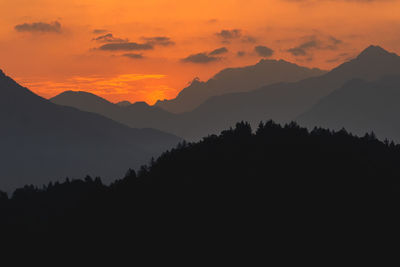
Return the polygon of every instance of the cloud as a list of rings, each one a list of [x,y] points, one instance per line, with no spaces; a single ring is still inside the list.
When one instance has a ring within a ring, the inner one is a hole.
[[[95,29],[91,32],[94,34],[103,34],[109,32],[107,30],[103,29]]]
[[[241,30],[239,29],[233,29],[231,30],[221,30],[220,32],[216,33],[217,36],[224,40],[234,39],[237,38],[241,37]]]
[[[142,54],[128,53],[124,54],[121,56],[133,59],[142,59],[144,58]]]
[[[325,61],[328,63],[332,63],[348,61],[354,58],[354,56],[352,56],[348,53],[341,53],[338,55],[334,58],[332,58]]]
[[[242,57],[246,55],[247,54],[243,51],[238,51],[237,54],[238,57]]]
[[[146,50],[150,50],[154,49],[153,45],[152,45],[148,43],[142,43],[128,42],[125,42],[121,43],[110,43],[102,45],[99,49],[105,51],[133,51]]]
[[[226,47],[222,47],[217,49],[216,49],[209,53],[208,55],[211,56],[223,54],[228,52],[228,49]]]
[[[182,62],[191,63],[204,64],[217,61],[221,59],[220,58],[211,56],[209,54],[205,53],[200,53],[196,54],[190,55],[189,56],[183,59],[182,58]]]
[[[217,57],[215,56],[227,53],[228,53],[228,49],[225,47],[220,47],[222,48],[218,48],[210,52],[204,52],[190,55],[187,57],[181,60],[182,62],[186,62],[202,64],[207,63],[218,61],[222,59],[221,57]]]
[[[339,46],[339,45],[343,43],[343,41],[336,38],[332,36],[324,36],[310,35],[312,36],[308,36],[301,38],[304,40],[299,45],[286,50],[288,52],[294,56],[298,57],[299,56],[307,56],[309,57],[312,52],[316,50],[337,50]]]
[[[310,49],[318,47],[318,44],[316,40],[312,40],[303,43],[298,46],[288,49],[287,52],[288,52],[295,56],[304,56],[308,54],[308,52]]]
[[[259,45],[254,48],[255,52],[260,56],[265,57],[269,57],[273,55],[274,53],[274,51],[272,49],[265,46]]]
[[[130,42],[128,38],[124,39],[115,37],[112,33],[107,33],[109,34],[102,35],[98,37],[93,39],[94,40],[101,43],[106,43],[98,48],[99,50],[108,51],[136,51],[149,50],[153,50],[155,46],[159,45],[160,46],[168,46],[176,44],[168,37],[163,36],[149,37],[142,37],[141,39],[145,41],[144,43]],[[143,56],[138,54],[125,54],[121,56],[123,56],[137,59],[139,58],[143,58]]]
[[[255,37],[251,36],[244,36],[241,41],[244,43],[256,43],[257,41],[257,39]]]
[[[20,24],[15,26],[14,29],[19,32],[28,32],[47,33],[60,33],[61,31],[61,24],[57,21],[49,23],[42,22],[26,23]]]
[[[256,43],[257,41],[258,40],[254,37],[250,35],[243,35],[242,30],[240,29],[233,29],[229,30],[225,29],[226,30],[220,30],[222,31],[216,33],[216,36],[220,38],[222,42],[223,43],[228,44],[233,40],[239,40],[244,43]]]
[[[343,43],[343,41],[336,38],[332,36],[329,36],[328,38],[328,42],[329,42],[326,48],[329,49],[333,50],[337,49],[337,46]]]
[[[175,45],[175,42],[172,41],[171,38],[164,36],[157,36],[153,37],[142,37],[142,40],[146,41],[146,43],[154,45],[168,46]]]
[[[92,40],[103,43],[120,43],[129,42],[129,40],[127,39],[118,38],[114,37],[112,33],[107,33],[109,34],[102,35],[92,39]]]
[[[163,36],[157,36],[155,37],[143,37],[142,39],[147,43],[152,45],[156,45],[167,46],[175,45],[175,44],[169,37]]]

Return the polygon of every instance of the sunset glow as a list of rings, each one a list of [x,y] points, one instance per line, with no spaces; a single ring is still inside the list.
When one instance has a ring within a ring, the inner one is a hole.
[[[202,1],[152,0],[142,1],[114,0],[0,0],[0,69],[39,95],[48,98],[67,90],[88,91],[114,102],[125,100],[134,101],[145,101],[152,104],[159,99],[174,98],[195,76],[204,81],[223,68],[256,64],[261,58],[282,59],[306,66],[330,69],[353,57],[370,44],[380,45],[391,51],[400,53],[400,1],[394,0],[369,1],[355,0],[238,0]]]

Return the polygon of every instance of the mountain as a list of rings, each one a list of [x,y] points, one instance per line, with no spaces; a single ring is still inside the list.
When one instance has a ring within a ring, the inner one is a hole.
[[[218,133],[223,129],[231,127],[238,121],[248,121],[254,126],[266,118],[273,119],[279,122],[288,122],[295,119],[308,110],[323,98],[353,79],[360,79],[371,81],[390,75],[400,75],[400,57],[377,46],[370,46],[363,51],[355,58],[320,76],[308,78],[297,82],[284,82],[268,85],[249,92],[232,93],[211,97],[192,111],[176,114],[170,113],[157,107],[150,107],[144,103],[137,103],[122,109],[114,105],[112,110],[118,110],[117,115],[107,110],[110,103],[96,110],[94,104],[77,106],[78,101],[61,101],[61,97],[52,101],[59,104],[69,105],[93,112],[97,112],[132,127],[148,127],[157,129],[177,135],[191,141],[200,139],[205,136]],[[241,85],[252,81],[242,80]],[[97,99],[96,103],[105,101]]]
[[[206,100],[213,96],[223,95],[229,93],[251,91],[263,86],[279,82],[293,82],[324,74],[325,72],[316,68],[311,69],[281,60],[267,60],[263,59],[255,65],[238,68],[229,68],[223,70],[207,81],[203,82],[196,79],[187,87],[182,90],[175,99],[169,100],[158,101],[155,105],[173,113],[180,113],[190,111],[197,107]]]
[[[167,128],[161,128],[156,125],[154,127],[160,129],[182,136],[190,140],[196,140],[207,134],[217,133],[223,129],[232,126],[238,121],[242,120],[249,121],[252,125],[256,125],[260,121],[269,118],[273,119],[279,122],[287,122],[296,118],[309,109],[324,97],[328,95],[336,89],[341,87],[348,81],[355,78],[363,79],[367,81],[372,81],[388,75],[400,75],[400,57],[393,53],[390,53],[377,46],[370,46],[361,53],[358,57],[343,64],[323,75],[306,79],[298,82],[288,83],[279,83],[263,87],[253,91],[247,92],[235,93],[212,97],[191,112],[180,114],[176,124],[169,124]]]
[[[8,189],[25,184],[40,184],[66,177],[80,177],[87,174],[104,176],[108,181],[120,177],[124,169],[146,163],[150,158],[175,145],[180,139],[175,136],[151,129],[133,129],[97,114],[80,111],[74,108],[57,105],[36,95],[27,89],[21,86],[1,71],[0,76],[0,159],[2,166],[0,172],[0,188]]]
[[[119,104],[114,104],[98,96],[91,93],[79,91],[66,91],[50,99],[51,102],[59,105],[73,107],[83,111],[97,113],[134,128],[151,128],[156,125],[159,128],[166,128],[169,123],[175,118],[175,114],[170,113],[158,107],[150,106],[144,102],[137,102],[133,104],[122,106]]]
[[[131,105],[132,103],[128,101],[121,101],[115,104],[122,107],[126,107]]]
[[[361,135],[372,131],[380,138],[387,138],[400,143],[400,128],[399,119],[400,109],[399,105],[400,101],[400,75],[385,77],[377,81],[371,82],[357,79],[349,82],[320,101],[308,111],[301,115],[297,120],[300,124],[310,127],[318,126],[334,129],[339,129],[343,128],[355,134]]]
[[[103,98],[100,97],[94,94],[82,91],[66,91],[50,99],[50,101],[59,105],[68,106],[73,107],[85,111],[97,113],[101,114],[101,112],[111,115],[121,110],[120,106],[112,103]]]

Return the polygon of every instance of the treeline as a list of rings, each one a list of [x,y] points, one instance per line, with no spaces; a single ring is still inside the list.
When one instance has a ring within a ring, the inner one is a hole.
[[[360,137],[354,136],[343,130],[336,132],[319,128],[309,131],[293,122],[284,126],[269,121],[262,124],[253,132],[249,124],[245,122],[238,123],[234,128],[224,131],[219,135],[211,135],[196,143],[182,143],[136,171],[130,169],[124,178],[105,186],[99,178],[86,177],[85,179],[51,183],[43,187],[27,186],[16,190],[10,197],[0,192],[1,227],[21,231],[47,233],[60,231],[64,233],[80,231],[91,232],[108,230],[117,231],[137,231],[141,229],[152,229],[153,233],[181,229],[196,228],[198,234],[215,226],[210,220],[217,224],[230,220],[227,228],[233,227],[232,222],[250,224],[255,229],[278,214],[286,218],[295,214],[302,216],[320,216],[333,207],[340,207],[342,212],[352,213],[355,206],[357,211],[361,211],[361,206],[379,210],[382,203],[398,203],[397,196],[400,172],[400,146],[390,142],[377,140],[373,133]]]

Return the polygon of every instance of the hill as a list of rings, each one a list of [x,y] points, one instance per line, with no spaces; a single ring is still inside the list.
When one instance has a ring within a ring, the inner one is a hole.
[[[94,113],[83,112],[71,107],[60,106],[38,96],[18,84],[0,71],[0,159],[2,166],[0,173],[0,187],[10,189],[29,183],[39,185],[54,180],[67,177],[81,177],[86,174],[101,175],[107,180],[122,174],[123,169],[132,166],[137,166],[146,162],[153,156],[178,143],[180,139],[175,136],[151,129],[133,129]]]
[[[0,194],[0,206],[3,219],[0,224],[10,230],[17,226],[19,232],[32,231],[44,236],[55,232],[68,235],[91,234],[96,235],[125,235],[129,233],[142,240],[185,238],[190,233],[189,243],[220,236],[224,243],[230,240],[251,240],[256,236],[268,236],[280,240],[303,234],[309,239],[311,233],[319,236],[327,227],[333,236],[347,229],[348,221],[362,214],[372,218],[371,214],[386,208],[390,210],[398,202],[400,146],[392,143],[384,143],[367,134],[362,137],[355,137],[342,130],[338,132],[317,128],[311,132],[293,123],[281,126],[270,121],[260,125],[254,134],[248,123],[238,123],[235,128],[224,131],[218,136],[209,136],[197,143],[182,143],[176,148],[166,152],[146,166],[142,166],[137,172],[129,170],[125,178],[107,186],[103,185],[100,178],[87,177],[83,180],[68,180],[62,183],[51,183],[42,188],[26,186],[15,191],[9,200],[6,194]],[[343,219],[347,222],[343,228],[338,226]]]

